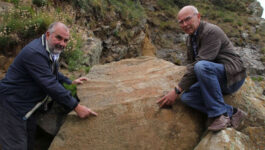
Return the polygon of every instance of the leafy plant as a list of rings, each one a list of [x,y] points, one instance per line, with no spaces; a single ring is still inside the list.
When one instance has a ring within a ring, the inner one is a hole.
[[[77,88],[75,84],[69,84],[71,85],[64,83],[63,84],[64,88],[70,91],[72,96],[75,97],[77,96]]]

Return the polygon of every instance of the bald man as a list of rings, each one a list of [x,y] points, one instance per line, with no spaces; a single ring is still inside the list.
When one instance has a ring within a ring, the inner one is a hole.
[[[34,136],[36,125],[37,113],[33,111],[39,106],[41,106],[47,102],[48,97],[50,97],[58,103],[62,105],[67,112],[74,110],[80,118],[85,118],[91,115],[98,115],[87,107],[80,105],[76,99],[72,97],[71,93],[62,86],[63,83],[70,84],[80,84],[87,80],[87,78],[82,77],[75,80],[73,82],[58,71],[58,60],[61,53],[68,43],[70,35],[69,30],[66,25],[60,22],[55,22],[50,25],[46,33],[39,38],[32,41],[22,49],[9,68],[4,79],[0,83],[0,144],[3,150],[13,150],[17,149],[22,150],[29,150],[33,149],[34,143]]]
[[[187,39],[187,59],[189,63],[187,66],[187,71],[175,88],[156,102],[162,107],[166,105],[172,105],[178,96],[182,93],[181,98],[182,101],[189,106],[200,111],[208,116],[208,121],[211,122],[208,126],[208,130],[213,131],[218,131],[226,128],[230,126],[234,128],[238,128],[243,119],[246,117],[246,113],[225,103],[223,98],[223,94],[230,94],[238,90],[244,82],[246,75],[246,70],[240,57],[235,51],[231,42],[223,31],[216,25],[201,21],[201,16],[196,7],[190,5],[182,8],[179,12],[177,18],[179,24],[183,31],[189,35]]]

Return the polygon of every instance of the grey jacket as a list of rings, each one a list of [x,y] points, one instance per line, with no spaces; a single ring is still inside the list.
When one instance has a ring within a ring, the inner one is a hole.
[[[228,86],[233,84],[245,78],[246,76],[246,69],[243,64],[243,62],[238,54],[236,54],[233,46],[231,42],[224,32],[216,25],[201,21],[199,26],[197,30],[197,36],[196,40],[197,46],[197,51],[198,55],[194,58],[194,54],[193,49],[191,43],[191,36],[188,37],[186,42],[188,50],[187,51],[187,58],[189,63],[187,66],[187,71],[179,83],[179,87],[186,91],[190,86],[197,82],[197,79],[194,70],[194,66],[197,62],[201,60],[205,60],[217,63],[224,64],[226,72],[227,84]]]

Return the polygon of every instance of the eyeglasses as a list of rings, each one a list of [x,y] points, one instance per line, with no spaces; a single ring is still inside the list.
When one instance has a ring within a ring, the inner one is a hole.
[[[195,12],[194,14],[185,18],[181,20],[178,20],[178,23],[181,25],[183,25],[185,21],[186,23],[190,22],[193,16],[197,15]]]

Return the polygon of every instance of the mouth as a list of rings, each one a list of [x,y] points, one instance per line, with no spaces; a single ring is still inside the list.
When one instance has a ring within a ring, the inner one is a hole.
[[[64,46],[58,44],[54,46],[56,47],[55,48],[59,50],[63,50],[64,48]]]

